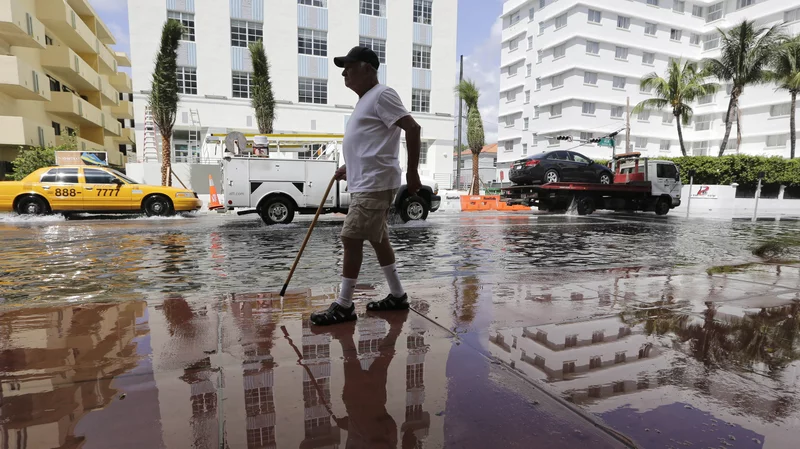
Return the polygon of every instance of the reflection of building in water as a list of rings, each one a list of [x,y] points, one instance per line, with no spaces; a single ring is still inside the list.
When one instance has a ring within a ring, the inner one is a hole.
[[[102,409],[111,403],[117,392],[111,385],[114,377],[125,373],[137,366],[139,357],[136,351],[137,319],[144,316],[146,306],[145,302],[128,302],[117,304],[88,304],[72,307],[44,308],[28,308],[0,313],[0,447],[5,449],[76,448],[84,445],[84,437],[76,435],[76,425],[92,411]],[[102,426],[103,415],[93,415]],[[151,430],[160,434],[160,429],[142,429],[146,433]]]
[[[190,421],[193,441],[192,447],[203,448],[211,448],[214,441],[218,441],[219,435],[216,424],[218,398],[215,383],[217,375],[211,365],[210,358],[204,358],[186,367],[183,375],[179,378],[190,385],[190,394],[189,401],[191,405],[191,417]]]
[[[303,362],[313,374],[313,380],[309,375],[308,371],[303,370],[303,380],[304,424],[305,438],[301,444],[302,448],[338,448],[340,437],[339,428],[333,424],[328,408],[331,404],[331,372],[330,349],[331,338],[330,334],[314,335],[311,331],[308,320],[303,320],[302,348]]]
[[[359,334],[358,341],[358,356],[363,370],[368,370],[376,358],[380,356],[380,346],[386,333],[386,322],[379,319],[377,320],[359,320],[357,326]]]
[[[413,433],[416,448],[422,448],[424,440],[428,437],[430,426],[430,414],[423,410],[425,399],[424,371],[425,363],[425,357],[430,348],[425,343],[425,328],[421,318],[414,315],[410,321],[410,327],[407,337],[407,345],[408,353],[406,365],[406,404],[405,421],[401,427],[401,434]],[[403,436],[403,447],[409,447],[404,444],[409,439]]]

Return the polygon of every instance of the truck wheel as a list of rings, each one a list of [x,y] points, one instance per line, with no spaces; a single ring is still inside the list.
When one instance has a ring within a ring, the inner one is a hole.
[[[425,200],[425,199],[417,195],[405,197],[399,210],[400,216],[404,223],[415,220],[426,220],[430,211],[430,207]]]
[[[557,171],[553,169],[551,169],[544,173],[543,182],[544,184],[551,183],[555,183],[559,182],[560,178],[560,177]]]
[[[662,198],[657,201],[657,202],[655,206],[655,212],[656,214],[661,216],[665,215],[670,211],[671,207],[669,203],[666,199]]]
[[[35,196],[30,196],[20,200],[17,206],[17,210],[20,215],[44,215],[48,213],[48,205],[46,201],[39,197]]]
[[[259,214],[262,219],[267,225],[282,224],[288,224],[292,222],[295,214],[294,206],[291,201],[283,197],[277,196],[266,201],[263,207],[259,210]]]
[[[146,216],[150,217],[159,216],[169,216],[174,214],[172,203],[167,197],[160,195],[155,195],[146,199],[142,206],[142,208]]]
[[[577,198],[577,211],[579,215],[589,215],[593,213],[595,209],[595,206],[593,198],[586,196]]]

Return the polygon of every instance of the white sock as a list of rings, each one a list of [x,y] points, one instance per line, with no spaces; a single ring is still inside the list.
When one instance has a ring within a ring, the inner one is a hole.
[[[342,277],[342,282],[340,291],[339,296],[335,302],[342,306],[342,307],[349,308],[353,305],[353,297],[355,289],[357,283],[357,279],[351,279]]]
[[[396,268],[396,264],[391,264],[393,265],[383,266],[382,269],[384,273],[392,295],[397,298],[401,298],[405,293],[403,288]]]

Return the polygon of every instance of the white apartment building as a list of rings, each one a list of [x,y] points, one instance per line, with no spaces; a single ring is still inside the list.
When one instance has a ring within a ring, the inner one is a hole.
[[[746,18],[762,25],[786,23],[786,33],[798,34],[800,26],[800,0],[506,0],[504,4],[499,109],[499,167],[508,167],[508,162],[523,156],[554,149],[574,148],[580,143],[547,139],[543,136],[572,135],[575,139],[601,137],[613,131],[623,130],[617,138],[617,151],[625,150],[626,99],[630,98],[631,109],[652,94],[640,91],[640,79],[652,71],[664,77],[670,58],[696,61],[719,56],[720,39],[718,29],[728,30]],[[773,85],[747,86],[740,100],[742,115],[742,144],[737,149],[735,125],[725,154],[750,154],[789,157],[789,95],[786,91],[776,91]],[[700,100],[693,105],[694,119],[683,131],[688,155],[717,155],[725,131],[724,118],[729,100],[730,86],[723,85],[717,94]],[[631,115],[630,148],[650,156],[680,156],[680,149],[676,127],[670,109]],[[593,145],[575,148],[589,157],[609,159],[612,149]]]
[[[421,158],[421,174],[435,179],[442,185],[449,185],[452,172],[454,81],[456,70],[456,40],[457,0],[138,0],[128,2],[136,118],[136,138],[139,162],[144,158],[144,120],[148,94],[162,27],[168,17],[180,20],[187,29],[179,49],[178,69],[181,92],[173,142],[175,162],[202,163],[216,162],[219,156],[206,151],[208,134],[236,131],[257,133],[257,125],[249,97],[249,83],[252,77],[252,66],[247,46],[251,42],[263,40],[271,66],[271,78],[277,103],[275,133],[328,133],[341,134],[358,98],[345,86],[333,59],[359,44],[371,47],[381,58],[380,81],[394,88],[422,127],[423,151]]]

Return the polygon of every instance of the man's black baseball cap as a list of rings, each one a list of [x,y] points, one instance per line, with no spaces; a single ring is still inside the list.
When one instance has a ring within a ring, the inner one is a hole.
[[[380,65],[379,59],[376,53],[368,47],[356,46],[351,49],[346,56],[334,57],[334,64],[342,69],[347,62],[365,62],[371,65],[376,69],[378,69]]]

